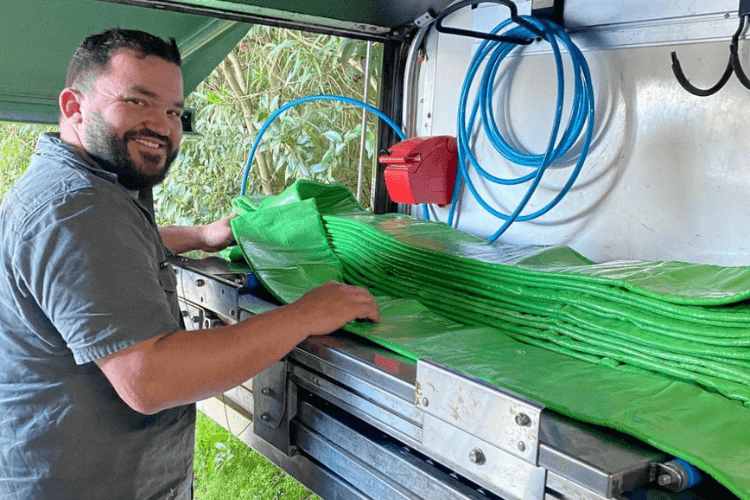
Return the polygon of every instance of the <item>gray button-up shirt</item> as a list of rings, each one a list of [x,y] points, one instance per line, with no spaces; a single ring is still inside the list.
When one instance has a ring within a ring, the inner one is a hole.
[[[89,157],[52,134],[42,135],[29,169],[6,196],[0,208],[0,372],[0,497],[10,499],[121,498],[125,499],[190,498],[195,412],[194,404],[146,416],[132,410],[119,397],[93,361],[144,340],[180,328],[174,272],[166,263],[166,252],[151,214],[130,192],[116,182],[116,176],[99,168]]]

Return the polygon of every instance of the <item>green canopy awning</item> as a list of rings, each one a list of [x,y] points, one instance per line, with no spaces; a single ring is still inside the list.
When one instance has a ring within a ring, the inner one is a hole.
[[[68,63],[80,42],[88,35],[113,27],[144,30],[166,39],[175,38],[182,52],[186,94],[190,92],[216,67],[247,32],[250,25],[237,22],[181,13],[88,0],[38,0],[32,1],[4,1],[2,25],[0,32],[0,66],[2,73],[0,80],[0,120],[46,123],[58,123],[58,95],[63,88]]]

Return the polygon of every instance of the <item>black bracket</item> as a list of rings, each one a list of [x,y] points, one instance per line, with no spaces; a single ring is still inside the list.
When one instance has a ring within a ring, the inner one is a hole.
[[[531,0],[531,15],[533,16],[551,21],[563,27],[564,0]],[[750,2],[750,0],[742,0],[745,1]]]
[[[195,134],[197,133],[194,128],[194,118],[195,110],[188,108],[183,110],[181,117],[181,121],[182,125],[183,133],[188,134]]]
[[[435,28],[439,32],[489,40],[500,42],[514,43],[520,45],[530,45],[535,39],[520,38],[511,36],[499,35],[443,26],[443,22],[446,17],[460,9],[471,5],[473,7],[480,3],[494,3],[501,4],[509,8],[511,20],[520,26],[524,27],[535,35],[543,39],[546,38],[545,33],[518,15],[516,4],[511,1],[505,0],[466,0],[456,3],[441,11],[437,17],[435,23]]]

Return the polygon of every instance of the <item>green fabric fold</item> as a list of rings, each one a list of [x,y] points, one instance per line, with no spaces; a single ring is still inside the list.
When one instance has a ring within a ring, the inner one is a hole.
[[[285,303],[294,302],[308,291],[329,281],[343,282],[343,270],[340,262],[328,245],[314,198],[286,205],[272,206],[231,219],[231,223],[235,237],[246,259],[262,283],[276,298]]]

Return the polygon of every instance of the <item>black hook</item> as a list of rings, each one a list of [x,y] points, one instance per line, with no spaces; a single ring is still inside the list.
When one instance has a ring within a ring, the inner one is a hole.
[[[747,15],[743,13],[740,17],[739,27],[733,36],[730,46],[730,57],[725,70],[719,81],[712,87],[708,89],[700,89],[692,85],[685,76],[675,52],[671,52],[672,65],[673,73],[683,88],[692,94],[703,97],[712,95],[719,91],[728,81],[734,71],[743,86],[750,89],[750,80],[745,73],[741,65],[738,52],[739,37],[744,29]]]
[[[523,45],[529,45],[534,41],[530,39],[473,31],[442,26],[444,18],[456,11],[469,5],[475,6],[480,3],[496,3],[504,5],[510,9],[510,16],[512,21],[530,31],[537,36],[546,39],[545,33],[518,15],[516,6],[512,1],[504,0],[464,0],[448,7],[439,14],[435,22],[436,31],[445,33],[484,39],[501,42],[505,42]]]

